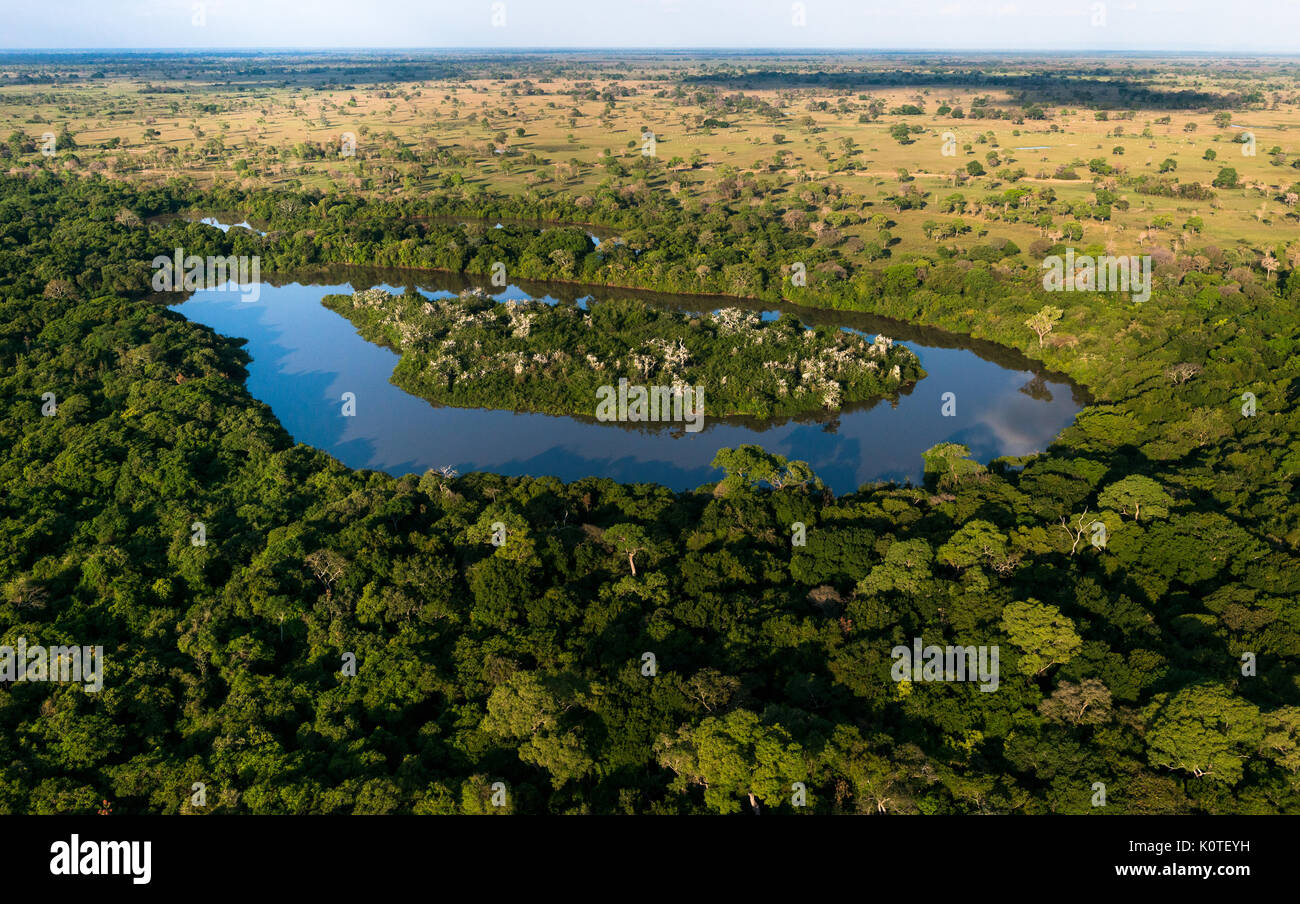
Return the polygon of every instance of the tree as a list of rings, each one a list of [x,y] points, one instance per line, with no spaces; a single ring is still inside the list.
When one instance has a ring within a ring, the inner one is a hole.
[[[487,714],[480,726],[484,731],[510,738],[527,738],[542,730],[554,728],[562,708],[554,692],[537,672],[518,672],[493,689],[487,700]]]
[[[1007,556],[1006,545],[1007,537],[996,529],[992,523],[977,518],[968,522],[952,535],[948,542],[941,546],[936,553],[936,560],[953,568],[964,569],[986,562],[991,564],[1005,560]]]
[[[41,609],[45,607],[48,596],[47,590],[36,580],[29,575],[25,575],[13,579],[4,586],[3,597],[18,609],[28,608],[33,609]]]
[[[759,813],[758,800],[774,807],[785,799],[792,783],[806,777],[802,749],[779,724],[767,724],[751,710],[737,709],[720,718],[709,716],[696,727],[683,726],[675,738],[661,737],[655,747],[660,764],[675,772],[685,784],[703,784],[705,804],[723,815],[740,810],[739,796],[746,797],[753,812]]]
[[[982,165],[978,161],[972,160],[966,164],[966,170],[969,175],[975,177],[985,176],[985,171]]]
[[[640,552],[648,550],[651,545],[649,538],[641,526],[628,522],[613,525],[606,529],[602,538],[604,543],[627,557],[632,576],[636,576],[635,555]]]
[[[1201,366],[1191,362],[1180,362],[1165,369],[1165,375],[1176,385],[1182,385],[1202,372]]]
[[[1112,716],[1112,694],[1100,680],[1090,677],[1078,683],[1063,681],[1053,694],[1039,703],[1039,711],[1048,721],[1067,722],[1074,725],[1097,724],[1109,721]]]
[[[1144,510],[1148,518],[1163,518],[1168,516],[1173,500],[1158,482],[1148,477],[1134,474],[1124,478],[1108,486],[1098,497],[1098,504],[1104,507],[1132,517],[1136,521],[1140,521]]]
[[[59,300],[72,300],[76,299],[78,294],[76,287],[72,282],[62,279],[52,279],[46,285],[43,292],[43,297]]]
[[[873,568],[869,575],[861,580],[858,586],[861,593],[879,593],[893,591],[909,594],[919,594],[932,575],[930,567],[934,554],[928,542],[921,539],[897,540],[889,546],[883,562]]]
[[[522,744],[519,749],[519,758],[547,770],[551,775],[552,786],[558,789],[570,780],[580,779],[594,767],[595,762],[588,752],[580,732],[575,729],[559,733],[544,733],[536,735]]]
[[[1290,772],[1300,772],[1300,706],[1285,706],[1265,715],[1265,733],[1259,750]]]
[[[759,483],[766,483],[774,489],[806,486],[810,484],[816,489],[822,485],[808,464],[802,461],[789,461],[782,456],[768,452],[758,445],[744,444],[735,449],[725,448],[718,450],[710,466],[723,470],[725,475],[723,482],[727,489],[749,488]]]
[[[1075,517],[1072,521],[1062,514],[1060,522],[1071,541],[1071,556],[1075,553],[1084,536],[1088,535],[1093,529],[1093,525],[1099,520],[1094,517],[1089,519],[1087,507],[1083,512]]]
[[[967,446],[955,443],[940,443],[922,452],[923,465],[925,477],[938,489],[954,487],[964,479],[986,472],[984,466],[970,459],[971,452]]]
[[[1261,260],[1261,266],[1268,274],[1271,281],[1274,277],[1276,272],[1279,267],[1279,261],[1273,256],[1271,252],[1267,252]]]
[[[694,674],[685,684],[684,691],[693,699],[699,701],[706,711],[711,713],[716,708],[726,704],[741,688],[740,679],[711,668],[706,668]]]
[[[1223,188],[1235,188],[1238,184],[1238,174],[1234,167],[1222,167],[1212,183],[1213,186]]]
[[[1021,672],[1030,675],[1041,675],[1051,666],[1068,662],[1082,649],[1082,640],[1075,630],[1074,622],[1063,615],[1057,607],[1040,603],[1031,598],[1026,602],[1013,602],[1004,608],[1001,626],[1008,636],[1012,645],[1020,650],[1019,668]]]
[[[518,753],[520,759],[545,769],[551,774],[553,787],[558,788],[568,781],[583,776],[595,765],[577,728],[563,729],[560,724],[564,712],[583,702],[584,697],[576,683],[568,676],[544,676],[531,672],[518,672],[493,690],[487,701],[487,714],[479,726],[483,731],[519,742]]]
[[[332,596],[332,586],[345,572],[348,564],[346,559],[334,550],[324,548],[315,551],[305,558],[304,562],[326,589],[326,596]]]
[[[907,783],[908,766],[899,761],[904,757],[876,752],[864,741],[857,726],[840,725],[835,728],[829,741],[821,750],[820,757],[833,776],[843,776],[849,787],[843,788],[844,781],[837,781],[836,802],[840,802],[842,795],[855,797],[857,813],[919,812]]]
[[[473,544],[490,544],[494,547],[492,556],[524,566],[541,564],[537,554],[537,541],[527,520],[507,504],[495,504],[485,508],[477,521],[466,528],[466,539]],[[495,495],[495,491],[490,488],[486,491]]]
[[[1258,749],[1266,734],[1265,723],[1255,705],[1234,695],[1222,685],[1197,685],[1180,691],[1171,698],[1165,694],[1160,694],[1146,712],[1150,726],[1147,732],[1148,758],[1153,765],[1189,772],[1196,777],[1207,777],[1230,786],[1236,784],[1244,773],[1243,761]]]
[[[1055,325],[1063,318],[1063,310],[1052,306],[1044,306],[1041,310],[1026,320],[1024,324],[1037,334],[1040,349],[1042,347],[1044,337],[1053,331]]]

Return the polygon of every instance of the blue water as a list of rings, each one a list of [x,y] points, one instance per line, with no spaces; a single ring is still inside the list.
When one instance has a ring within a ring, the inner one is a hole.
[[[389,383],[399,355],[362,339],[349,321],[319,304],[324,295],[353,292],[352,283],[263,285],[258,302],[243,302],[234,285],[199,291],[173,309],[223,335],[246,338],[251,361],[247,386],[253,396],[267,403],[295,440],[322,449],[351,467],[380,469],[396,476],[448,465],[462,473],[483,470],[512,475],[553,475],[567,481],[595,475],[626,482],[654,482],[685,490],[721,477],[709,464],[718,449],[752,442],[790,458],[806,460],[832,489],[842,494],[874,480],[920,481],[923,450],[945,440],[968,445],[978,460],[1040,451],[1072,420],[1082,404],[1068,384],[1035,377],[1032,372],[992,361],[971,350],[905,342],[919,357],[928,375],[894,403],[886,400],[833,413],[759,423],[706,417],[703,431],[687,434],[680,424],[617,424],[572,417],[436,406]],[[495,293],[499,299],[537,297],[553,302],[554,298],[539,290],[535,296],[514,285]],[[941,395],[948,391],[957,394],[957,416],[941,417]],[[342,416],[344,392],[355,393],[355,416]],[[356,288],[370,288],[376,282],[362,279]],[[421,288],[426,296],[451,293]]]

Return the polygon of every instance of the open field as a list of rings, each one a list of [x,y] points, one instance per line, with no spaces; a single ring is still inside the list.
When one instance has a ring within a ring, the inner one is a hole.
[[[523,56],[478,61],[457,77],[406,79],[401,67],[363,57],[329,68],[285,64],[214,72],[211,66],[176,66],[123,74],[113,65],[23,65],[13,56],[0,64],[0,136],[19,134],[38,144],[43,133],[70,134],[52,161],[29,155],[3,161],[10,167],[52,165],[148,181],[188,175],[201,182],[312,188],[390,196],[482,187],[543,198],[558,193],[581,197],[610,177],[700,203],[748,197],[753,204],[798,205],[837,230],[847,256],[884,247],[897,254],[933,254],[938,244],[957,251],[1000,238],[1024,248],[1055,233],[1121,254],[1159,246],[1175,252],[1190,244],[1264,249],[1283,229],[1300,224],[1300,70],[1290,61],[1223,62],[1204,58],[1045,61],[968,58],[836,57],[814,63],[788,59],[626,61],[583,68],[577,60]],[[1137,184],[1142,177],[1177,188],[1199,183],[1207,191],[1166,198]],[[355,137],[355,157],[341,156],[345,132]],[[1237,181],[1210,188],[1226,166]],[[791,78],[758,75],[778,64]]]

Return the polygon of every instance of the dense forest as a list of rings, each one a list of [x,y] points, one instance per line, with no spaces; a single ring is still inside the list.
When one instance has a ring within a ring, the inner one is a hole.
[[[499,303],[482,290],[463,292],[458,299],[427,298],[413,289],[399,297],[378,288],[326,297],[322,304],[355,322],[366,339],[387,345],[403,353],[391,379],[396,385],[439,404],[576,414],[611,421],[599,403],[613,400],[606,388],[653,386],[686,398],[686,408],[701,417],[786,415],[839,407],[896,392],[924,375],[914,353],[881,335],[871,342],[856,333],[828,328],[808,329],[792,313],[765,323],[757,313],[729,307],[696,316],[658,310],[634,298],[599,301],[586,310],[574,304],[551,305],[540,301]],[[634,420],[682,420],[658,416],[659,400],[652,396],[642,401],[643,412],[622,402],[623,414]]]
[[[1300,269],[1263,280],[1230,250],[1205,249],[1196,268],[1158,260],[1153,298],[1140,306],[1075,292],[1038,336],[1024,325],[1044,306],[1032,269],[1017,258],[912,260],[851,268],[738,185],[735,204],[676,205],[662,196],[609,189],[574,201],[536,203],[487,196],[398,202],[270,191],[201,190],[183,181],[154,188],[49,173],[0,177],[0,482],[0,642],[104,644],[108,671],[100,694],[61,683],[0,684],[0,812],[172,813],[727,813],[749,808],[792,813],[1271,813],[1300,811],[1300,505],[1300,363]],[[238,343],[187,321],[149,292],[150,260],[180,247],[193,254],[261,254],[263,271],[341,262],[488,272],[496,261],[523,277],[726,293],[885,314],[1002,341],[1087,384],[1096,400],[1045,454],[981,464],[950,443],[926,454],[924,486],[869,485],[835,498],[795,463],[750,447],[719,453],[720,481],[689,492],[610,482],[353,471],[292,439],[243,385],[248,359]],[[996,693],[967,682],[892,680],[892,648],[924,643],[999,646],[1002,674]],[[594,223],[621,231],[625,241],[554,258],[557,229],[447,221],[446,217]],[[235,209],[269,233],[225,232],[161,215]],[[808,286],[790,285],[790,261],[807,263]]]

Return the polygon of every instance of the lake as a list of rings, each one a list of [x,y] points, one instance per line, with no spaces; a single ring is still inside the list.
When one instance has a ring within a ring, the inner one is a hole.
[[[378,469],[397,476],[449,465],[461,473],[480,470],[512,475],[552,475],[566,481],[597,475],[628,483],[656,482],[680,491],[721,478],[709,464],[718,449],[752,442],[792,459],[805,460],[838,495],[877,480],[920,482],[923,450],[945,440],[966,444],[978,460],[1042,451],[1087,402],[1086,393],[1061,376],[1044,373],[1016,350],[863,314],[637,291],[524,282],[491,291],[499,300],[532,298],[586,303],[592,298],[641,297],[661,307],[695,312],[729,306],[761,311],[767,320],[788,309],[809,324],[826,324],[896,338],[918,355],[928,375],[893,402],[884,400],[806,416],[765,420],[706,417],[703,431],[688,434],[680,424],[615,424],[588,418],[436,406],[389,383],[398,354],[362,339],[349,321],[319,304],[323,297],[377,286],[400,294],[409,284],[428,297],[444,296],[488,282],[459,275],[349,267],[301,275],[264,277],[258,301],[244,302],[234,285],[198,291],[172,308],[223,335],[244,338],[252,359],[247,386],[253,396],[268,404],[294,439],[325,451],[350,467]],[[956,416],[941,415],[941,395],[956,394]],[[344,416],[342,395],[355,393],[355,416]]]

